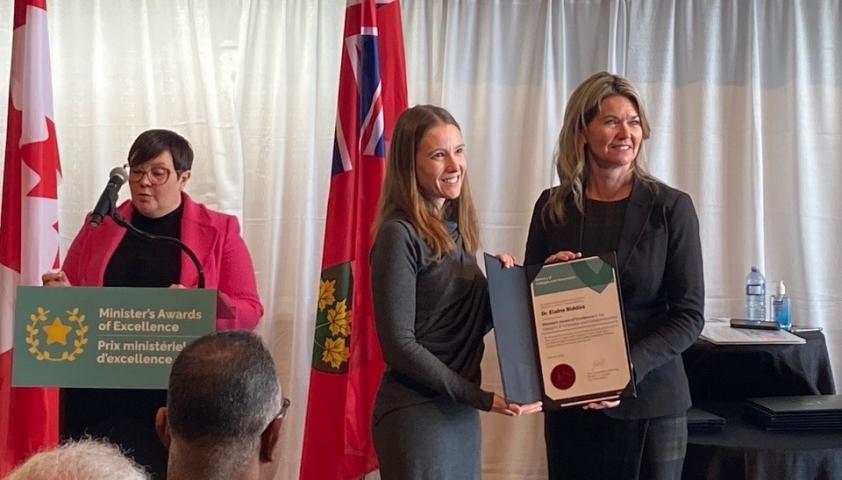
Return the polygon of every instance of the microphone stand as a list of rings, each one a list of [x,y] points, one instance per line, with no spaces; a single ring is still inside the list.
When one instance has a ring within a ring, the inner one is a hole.
[[[130,232],[140,237],[155,241],[163,241],[177,244],[188,256],[192,261],[198,273],[198,288],[205,289],[205,277],[203,268],[198,258],[191,248],[179,239],[173,237],[151,234],[139,229],[125,220],[116,210],[115,206],[116,202],[116,198],[111,198],[108,215],[120,226],[127,229]]]

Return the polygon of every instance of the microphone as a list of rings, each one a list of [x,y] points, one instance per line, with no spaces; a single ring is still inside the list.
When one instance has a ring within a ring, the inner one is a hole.
[[[119,190],[123,184],[127,182],[128,176],[124,168],[120,167],[115,167],[109,174],[110,178],[96,205],[91,214],[89,223],[92,227],[96,227],[102,222],[104,218],[112,213],[118,197]]]

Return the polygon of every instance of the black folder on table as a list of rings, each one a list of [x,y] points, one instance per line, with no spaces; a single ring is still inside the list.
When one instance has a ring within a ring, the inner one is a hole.
[[[726,419],[717,415],[696,407],[691,407],[687,412],[688,433],[710,433],[722,431],[726,423]]]
[[[842,395],[810,395],[806,396],[792,396],[751,398],[746,400],[745,407],[745,414],[748,420],[767,430],[842,430]]]

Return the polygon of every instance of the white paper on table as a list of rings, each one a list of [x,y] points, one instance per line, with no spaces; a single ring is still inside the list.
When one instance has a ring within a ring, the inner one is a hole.
[[[717,345],[773,344],[805,344],[807,340],[784,330],[766,330],[754,329],[732,328],[728,322],[714,321],[706,321],[700,338]]]

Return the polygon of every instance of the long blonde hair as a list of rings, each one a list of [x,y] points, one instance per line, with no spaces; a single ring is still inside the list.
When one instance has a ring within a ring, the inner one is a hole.
[[[563,125],[559,134],[555,156],[556,169],[560,183],[558,187],[552,190],[544,212],[544,222],[563,224],[566,220],[565,203],[567,197],[572,194],[574,205],[580,212],[584,212],[584,190],[590,173],[587,158],[584,135],[589,123],[599,114],[603,100],[611,96],[620,95],[632,102],[639,116],[644,140],[649,138],[651,131],[640,95],[627,79],[604,71],[591,76],[576,88],[568,101],[565,111]],[[641,141],[640,149],[632,167],[634,177],[642,181],[649,188],[655,188],[655,178],[647,171],[644,150],[644,142]]]
[[[430,105],[418,105],[403,112],[396,122],[388,155],[386,174],[382,191],[375,229],[379,228],[385,220],[399,215],[405,217],[415,228],[421,237],[434,253],[435,258],[441,258],[444,254],[455,250],[455,245],[442,220],[456,220],[463,241],[465,250],[474,254],[479,247],[479,237],[478,218],[472,198],[467,176],[463,180],[460,196],[453,200],[446,200],[440,210],[424,197],[419,188],[416,176],[416,152],[425,134],[432,128],[439,125],[452,125],[461,131],[460,127],[451,114],[441,107]]]

